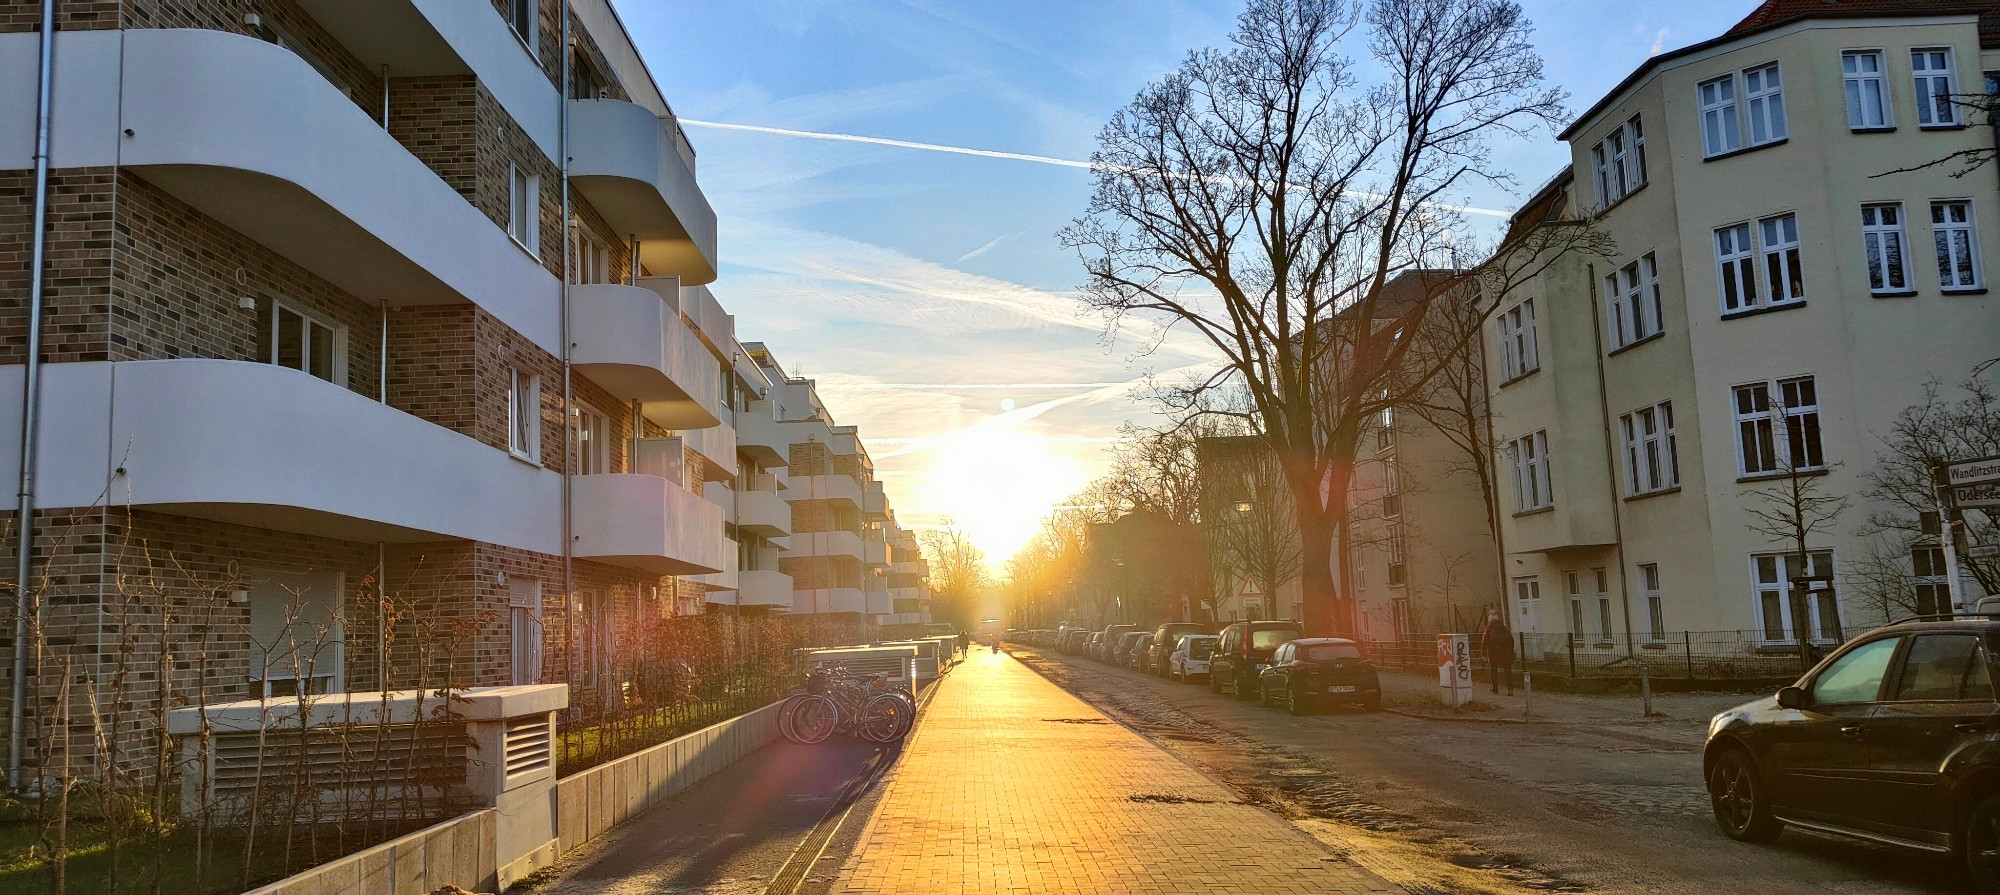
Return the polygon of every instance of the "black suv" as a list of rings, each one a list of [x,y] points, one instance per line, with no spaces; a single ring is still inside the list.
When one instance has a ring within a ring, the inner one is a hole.
[[[1302,636],[1303,631],[1299,623],[1287,621],[1255,621],[1233,623],[1224,629],[1210,661],[1209,685],[1212,692],[1220,693],[1226,689],[1242,701],[1260,696],[1260,674],[1279,645]]]
[[[1995,657],[2000,655],[2000,616],[1898,623],[1859,636],[1774,697],[1754,701],[1716,715],[1711,721],[1704,756],[1704,771],[1715,817],[1725,834],[1742,841],[1769,841],[1787,825],[1931,852],[1955,852],[1966,857],[1976,893],[2000,895],[2000,702],[1995,689]]]

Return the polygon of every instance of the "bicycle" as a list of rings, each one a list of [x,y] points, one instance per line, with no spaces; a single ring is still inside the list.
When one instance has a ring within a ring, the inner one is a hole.
[[[888,743],[907,735],[914,722],[915,702],[903,689],[885,686],[880,676],[855,674],[840,666],[823,666],[808,673],[805,691],[791,695],[781,708],[778,721],[781,733],[790,741],[806,744],[818,744],[836,733],[851,733],[869,742]]]

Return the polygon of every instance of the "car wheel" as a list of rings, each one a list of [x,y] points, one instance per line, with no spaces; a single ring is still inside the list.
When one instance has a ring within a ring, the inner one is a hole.
[[[1968,817],[1961,839],[1972,891],[1978,895],[2000,895],[2000,795],[1988,795],[1976,804]]]
[[[1286,690],[1286,709],[1289,714],[1296,716],[1304,715],[1308,713],[1309,708],[1301,699],[1296,689],[1288,686]]]
[[[1781,832],[1783,825],[1774,815],[1760,775],[1746,752],[1740,748],[1731,748],[1716,759],[1710,771],[1708,785],[1713,813],[1719,827],[1729,838],[1747,842],[1769,842]]]
[[[1244,682],[1239,675],[1232,672],[1232,686],[1237,699],[1247,701],[1261,696],[1261,681],[1257,682],[1255,690],[1246,688]]]

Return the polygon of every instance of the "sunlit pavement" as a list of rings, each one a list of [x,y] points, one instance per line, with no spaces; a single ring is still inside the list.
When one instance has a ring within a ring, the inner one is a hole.
[[[969,659],[943,681],[899,762],[885,780],[879,802],[843,868],[834,891],[852,893],[1210,893],[1218,891],[1273,893],[1399,893],[1403,891],[1345,860],[1272,813],[1241,801],[1229,790],[1008,657],[975,648]]]

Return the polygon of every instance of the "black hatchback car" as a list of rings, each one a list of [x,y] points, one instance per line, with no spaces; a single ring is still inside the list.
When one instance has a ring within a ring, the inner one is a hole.
[[[2000,895],[2000,699],[1995,693],[1995,657],[2000,654],[2000,616],[1899,623],[1859,636],[1778,694],[1720,713],[1711,720],[1704,756],[1704,772],[1715,818],[1724,833],[1741,841],[1769,841],[1787,825],[1924,851],[1965,855],[1975,892]]]
[[[1366,659],[1357,642],[1340,638],[1307,638],[1290,641],[1279,646],[1260,676],[1260,700],[1263,705],[1281,704],[1293,715],[1306,714],[1313,706],[1323,703],[1343,703],[1357,705],[1371,711],[1380,710],[1381,690],[1377,669]]]

